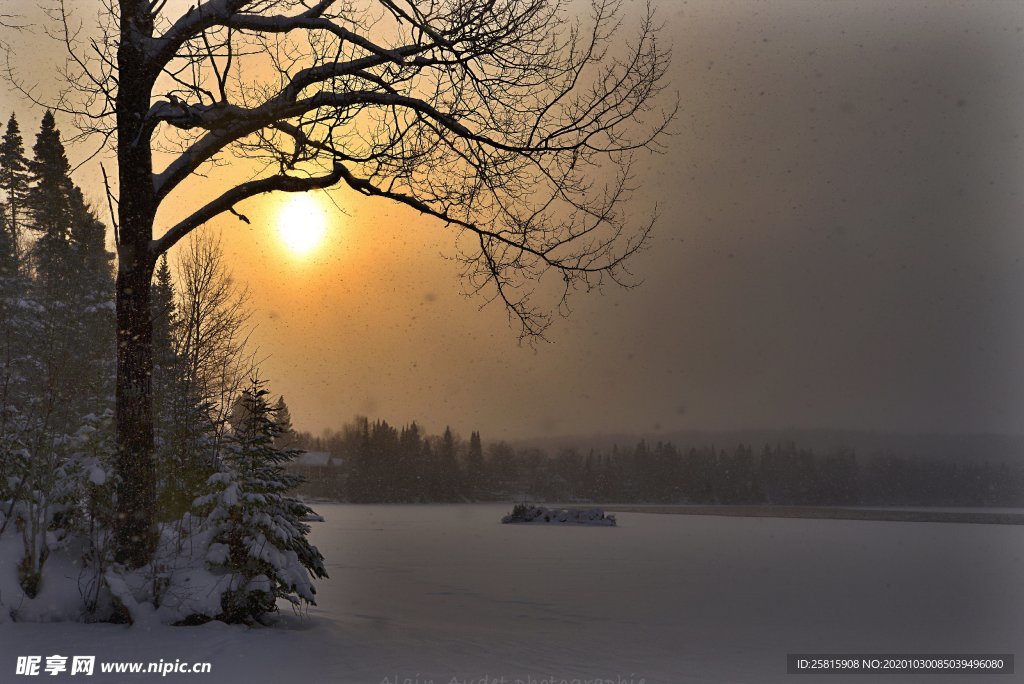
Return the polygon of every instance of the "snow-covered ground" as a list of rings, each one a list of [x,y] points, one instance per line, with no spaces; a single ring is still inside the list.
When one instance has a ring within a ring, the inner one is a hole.
[[[618,527],[500,525],[508,505],[366,506],[321,504],[314,507],[327,521],[313,524],[313,538],[327,558],[330,579],[318,583],[319,606],[300,619],[286,610],[274,628],[251,629],[214,624],[191,628],[56,624],[0,623],[0,682],[34,680],[14,675],[17,655],[96,655],[99,661],[210,661],[213,673],[171,676],[106,675],[44,677],[48,680],[343,683],[390,684],[493,684],[497,681],[543,684],[601,679],[621,684],[655,683],[888,682],[1024,682],[1024,661],[1015,676],[795,677],[784,673],[787,652],[1015,653],[1024,659],[1024,526],[718,517],[621,513]]]

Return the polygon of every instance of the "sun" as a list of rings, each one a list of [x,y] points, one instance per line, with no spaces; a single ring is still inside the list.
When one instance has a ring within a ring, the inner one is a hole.
[[[326,211],[321,201],[310,193],[297,193],[288,197],[278,213],[277,223],[279,236],[286,248],[296,256],[307,256],[320,246],[326,236],[329,219]]]

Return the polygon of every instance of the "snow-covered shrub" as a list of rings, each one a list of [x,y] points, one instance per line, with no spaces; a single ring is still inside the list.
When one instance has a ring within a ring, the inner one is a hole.
[[[310,577],[322,578],[327,576],[319,550],[307,538],[310,527],[301,520],[313,513],[307,505],[286,493],[302,482],[300,477],[286,472],[282,466],[300,452],[275,448],[274,443],[282,429],[267,401],[267,390],[255,379],[233,415],[233,428],[221,452],[222,468],[207,481],[212,492],[197,499],[196,506],[206,513],[206,522],[211,532],[205,556],[210,568],[231,577],[222,596],[220,618],[229,621],[251,622],[265,613],[276,610],[276,599],[283,598],[298,606],[303,602],[314,604],[315,589]]]
[[[84,603],[83,610],[90,619],[105,619],[111,608],[109,597],[105,591],[103,576],[112,559],[112,532],[115,514],[113,466],[116,453],[113,427],[114,413],[109,408],[98,415],[88,414],[74,437],[72,458],[78,465],[80,490],[73,515],[68,521],[69,530],[75,534],[80,550],[81,570],[78,583]]]
[[[503,517],[501,522],[506,524],[513,523],[570,524],[606,526],[616,526],[616,520],[614,515],[606,515],[601,508],[593,508],[579,509],[575,508],[551,509],[533,504],[520,503],[514,506],[512,513]]]
[[[11,483],[17,495],[11,506],[11,518],[23,540],[23,555],[18,567],[21,587],[28,597],[34,597],[38,591],[45,563],[53,550],[71,545],[83,556],[83,566],[95,568],[85,583],[96,586],[105,538],[99,532],[109,522],[111,505],[107,474],[113,454],[111,411],[99,416],[90,414],[82,419],[82,424],[73,435],[62,434],[36,445],[34,452],[25,449],[19,450],[24,465]]]
[[[26,418],[14,407],[9,405],[1,407],[2,415],[0,435],[0,509],[0,535],[6,530],[12,517],[14,507],[22,496],[26,483],[25,478],[31,463],[31,456],[27,447],[27,439]]]

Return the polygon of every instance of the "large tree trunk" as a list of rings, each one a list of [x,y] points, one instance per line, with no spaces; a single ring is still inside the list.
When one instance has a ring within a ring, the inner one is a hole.
[[[150,561],[156,543],[156,485],[152,387],[151,383],[153,368],[150,293],[155,261],[150,251],[153,220],[152,192],[128,190],[143,182],[151,188],[148,153],[143,159],[122,160],[120,213],[121,223],[116,287],[117,351],[116,387],[117,479],[117,525],[114,533],[115,559],[131,567],[139,567]]]
[[[119,268],[116,287],[117,307],[117,373],[116,392],[117,470],[119,476],[117,490],[117,526],[115,532],[115,559],[131,567],[138,567],[148,562],[155,547],[156,537],[155,525],[156,483],[151,383],[152,371],[152,323],[150,311],[150,286],[152,267],[136,262],[134,269]]]
[[[118,138],[119,191],[118,272],[116,285],[117,331],[116,423],[117,441],[117,523],[114,531],[115,559],[131,567],[138,567],[150,561],[156,543],[156,488],[151,380],[153,367],[150,287],[156,260],[152,246],[153,225],[157,204],[153,186],[153,166],[147,115],[156,74],[149,68],[144,46],[153,29],[146,0],[121,0],[120,41],[118,49],[118,88],[116,110]]]

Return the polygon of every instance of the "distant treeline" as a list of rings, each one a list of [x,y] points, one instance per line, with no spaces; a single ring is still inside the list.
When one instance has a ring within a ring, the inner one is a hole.
[[[340,431],[317,438],[300,433],[295,436],[295,447],[331,453],[334,465],[293,465],[309,479],[299,492],[307,496],[354,502],[441,502],[525,499],[564,501],[722,504],[955,506],[1024,506],[1024,468],[1021,464],[879,453],[864,456],[844,447],[816,452],[786,441],[765,445],[758,451],[746,444],[727,449],[705,446],[682,450],[668,442],[640,442],[633,447],[583,453],[567,447],[552,455],[539,448],[514,448],[503,441],[484,446],[477,431],[465,442],[446,429],[442,437],[426,435],[415,423],[399,429],[382,422],[360,418]]]

